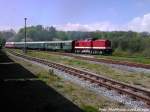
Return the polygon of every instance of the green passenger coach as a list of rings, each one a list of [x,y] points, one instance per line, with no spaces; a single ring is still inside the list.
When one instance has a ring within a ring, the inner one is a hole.
[[[68,52],[72,50],[72,41],[41,41],[43,42],[39,41],[41,42],[26,42],[26,45],[27,49],[37,49],[46,50],[59,51],[63,51],[61,50],[65,51],[69,51]],[[25,42],[14,42],[14,47],[17,48],[24,48],[25,44]]]

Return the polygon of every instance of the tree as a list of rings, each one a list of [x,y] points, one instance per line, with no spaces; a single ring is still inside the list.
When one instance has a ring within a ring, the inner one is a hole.
[[[57,31],[57,38],[59,38],[61,40],[68,40],[68,36],[66,32],[62,31]]]
[[[42,25],[39,25],[35,26],[27,27],[27,37],[29,40],[36,41],[50,41],[57,37],[57,35],[56,30],[53,26],[44,28]],[[15,40],[18,41],[22,41],[24,38],[24,28],[21,28],[17,34]]]
[[[108,39],[112,42],[112,46],[113,50],[116,50],[116,52],[123,52],[126,54],[130,53],[129,54],[133,53],[134,56],[134,54],[147,55],[147,57],[150,53],[146,53],[149,51],[150,45],[150,33],[144,32],[140,33],[131,31],[94,31],[90,32],[76,31],[57,31],[55,27],[52,26],[48,27],[44,27],[41,25],[36,25],[38,26],[33,26],[27,27],[27,40],[30,41],[44,41],[63,40],[72,40],[89,39]],[[24,41],[24,28],[22,28],[17,32],[19,33],[16,33],[12,30],[8,31],[1,31],[0,33],[0,37],[4,38],[8,41],[14,41],[11,39],[14,39],[16,41]],[[1,40],[2,42],[2,39]]]

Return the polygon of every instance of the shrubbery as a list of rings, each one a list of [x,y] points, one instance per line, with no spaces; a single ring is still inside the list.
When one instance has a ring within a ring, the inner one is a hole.
[[[43,27],[42,25],[39,25],[35,26],[27,27],[27,41],[42,41],[61,40],[67,40],[86,39],[97,39],[102,38],[111,40],[112,44],[112,47],[114,51],[113,55],[137,55],[146,56],[150,56],[150,34],[146,32],[138,33],[139,32],[127,31],[113,31],[109,32],[99,31],[91,32],[73,31],[57,31],[54,26],[48,27]],[[13,30],[2,32],[0,34],[7,40],[12,41],[24,41],[24,28],[22,28],[17,32],[19,33],[15,33]]]

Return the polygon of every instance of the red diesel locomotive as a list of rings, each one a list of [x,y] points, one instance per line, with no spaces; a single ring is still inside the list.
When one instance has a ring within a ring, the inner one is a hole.
[[[97,40],[76,40],[74,45],[74,49],[75,53],[86,53],[88,52],[92,54],[110,54],[112,53],[111,42],[109,40],[103,39],[99,39]]]

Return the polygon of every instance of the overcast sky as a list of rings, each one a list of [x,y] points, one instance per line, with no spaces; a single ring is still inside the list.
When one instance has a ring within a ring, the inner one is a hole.
[[[17,30],[21,27],[24,27],[24,17],[28,18],[27,22],[28,26],[41,24],[42,25],[47,26],[51,26],[51,25],[55,26],[58,30],[66,30],[64,31],[71,30],[91,31],[98,30],[108,31],[117,30],[125,30],[142,31],[146,31],[150,32],[150,0],[0,0],[0,30],[4,30],[12,28],[16,30]]]

